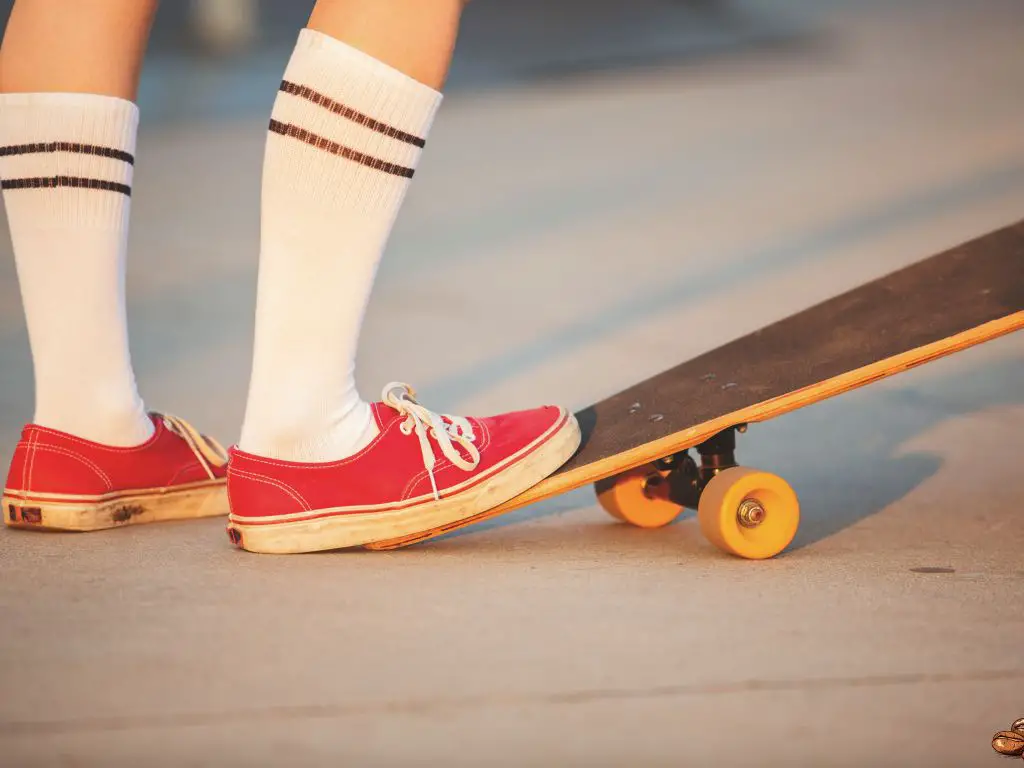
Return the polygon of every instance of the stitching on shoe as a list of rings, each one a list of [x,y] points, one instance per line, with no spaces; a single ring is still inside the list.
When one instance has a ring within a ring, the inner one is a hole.
[[[468,482],[486,476],[491,476],[503,473],[514,467],[525,457],[541,446],[547,443],[560,431],[566,420],[564,415],[560,413],[560,418],[555,421],[540,434],[535,437],[517,450],[483,470],[477,469],[461,482]],[[480,450],[482,455],[489,442],[490,435],[482,420],[478,422],[483,428],[485,439],[481,441]],[[410,484],[421,481],[427,473],[424,469]],[[412,490],[407,486],[406,491],[401,500],[405,501]],[[526,453],[515,460],[509,461],[511,456],[521,454]],[[498,469],[498,467],[503,461],[508,463]],[[443,499],[445,491],[441,490],[441,494]],[[439,472],[439,469],[435,468],[435,473]],[[449,461],[449,467],[453,465]],[[455,493],[461,493],[461,489]]]
[[[404,501],[412,498],[413,491],[416,485],[430,474],[425,468],[415,475],[403,489],[400,500]],[[469,421],[481,426],[482,438],[478,446],[482,462],[483,454],[490,442],[490,436],[482,420],[474,418]],[[442,455],[434,467],[435,476],[450,467],[455,467],[454,463]],[[467,480],[482,473],[475,469],[467,473]],[[445,498],[445,491],[450,489],[438,489],[441,496]]]
[[[34,447],[34,452],[48,451],[73,458],[80,461],[94,471],[105,484],[107,491],[113,490],[113,484],[109,476],[96,464],[87,458],[76,452],[60,447],[41,444],[37,443]],[[27,488],[24,490],[31,490]]]
[[[26,467],[27,475],[25,479],[25,490],[31,490],[31,484],[34,465],[34,461],[36,453],[36,446],[38,442],[39,433],[34,433],[30,436],[29,443],[29,450],[26,459]]]
[[[287,484],[265,476],[256,474],[233,468],[232,474],[240,477],[246,479],[261,483],[265,483],[284,491],[302,506],[304,511],[313,511],[309,504],[299,492]]]
[[[170,479],[163,485],[168,486],[173,485],[180,475],[190,469],[197,466],[197,463],[189,462],[179,468]],[[208,480],[215,480],[219,478],[211,478],[207,477]]]
[[[117,446],[111,446],[80,438],[67,433],[36,425],[32,426],[33,436],[38,436],[44,433],[55,437],[63,441],[73,442],[94,449],[117,453],[130,453],[147,449],[157,442],[159,434],[167,431],[162,424],[162,419],[150,420],[154,427],[153,435],[140,445],[123,447]]]
[[[403,490],[399,500],[404,501],[408,500],[411,496],[413,488],[426,477],[430,474],[425,468],[415,475],[409,482]],[[446,458],[441,458],[434,467],[435,476],[438,475],[447,468],[456,466],[451,461]],[[438,488],[439,494],[443,497],[447,489]],[[473,473],[468,473],[470,479],[473,477]],[[432,491],[428,491],[427,494],[432,494]]]
[[[476,419],[475,422],[480,426],[483,437],[480,444],[479,449],[482,455],[483,452],[491,442],[491,434],[483,419]]]
[[[429,472],[425,468],[412,478],[403,490],[400,500],[404,501],[412,498],[415,486],[428,476]],[[472,421],[481,427],[482,437],[478,446],[482,459],[484,452],[490,444],[490,434],[482,420],[474,419]],[[434,471],[437,475],[448,467],[456,467],[448,458],[442,457],[435,466]],[[469,475],[464,482],[487,472],[488,470],[480,471],[476,469],[466,474]],[[445,499],[445,493],[448,489],[438,489],[441,496]]]

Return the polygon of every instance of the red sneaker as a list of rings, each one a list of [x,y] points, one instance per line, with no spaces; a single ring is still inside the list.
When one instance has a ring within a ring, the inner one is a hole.
[[[256,553],[293,553],[346,548],[426,531],[477,515],[521,493],[558,469],[579,448],[580,432],[575,418],[564,409],[550,406],[481,419],[434,414],[416,402],[413,391],[405,384],[392,384],[384,389],[383,402],[372,404],[380,434],[360,452],[343,460],[325,463],[298,463],[261,458],[232,448],[228,474],[228,491],[231,507],[227,532],[236,545]]]
[[[20,528],[89,531],[147,522],[221,515],[228,511],[225,487],[227,455],[218,442],[201,434],[180,418],[153,413],[154,435],[140,446],[123,448],[99,444],[59,431],[31,424],[25,427],[13,457],[2,499],[5,524]]]

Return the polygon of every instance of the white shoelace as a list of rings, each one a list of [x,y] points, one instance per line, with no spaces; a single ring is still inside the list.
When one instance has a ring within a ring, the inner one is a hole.
[[[223,467],[228,461],[227,453],[221,444],[213,438],[202,434],[183,419],[167,414],[157,414],[163,421],[165,427],[182,438],[190,448],[210,479],[216,479],[212,467]]]
[[[437,459],[429,439],[433,436],[444,455],[456,466],[466,471],[473,471],[479,465],[480,453],[474,443],[476,438],[469,421],[462,417],[434,413],[415,401],[415,392],[408,384],[393,382],[384,387],[382,398],[384,403],[406,417],[399,428],[406,435],[417,434],[425,467],[428,471],[435,500],[440,499],[434,472]],[[456,443],[470,455],[470,459],[465,458],[455,446]]]

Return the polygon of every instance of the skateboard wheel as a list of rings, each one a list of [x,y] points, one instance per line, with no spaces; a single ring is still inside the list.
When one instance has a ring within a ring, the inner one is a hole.
[[[667,525],[676,519],[683,508],[654,492],[654,487],[665,481],[663,474],[652,465],[646,465],[613,477],[598,481],[595,485],[599,503],[612,517],[642,528],[657,528]]]
[[[746,467],[733,467],[722,471],[708,482],[698,503],[698,519],[702,532],[709,541],[725,552],[749,559],[764,559],[773,557],[782,551],[791,543],[799,524],[799,502],[793,490],[781,477]]]

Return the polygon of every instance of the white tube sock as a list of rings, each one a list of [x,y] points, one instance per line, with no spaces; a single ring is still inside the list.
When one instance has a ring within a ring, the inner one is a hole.
[[[36,400],[34,422],[108,445],[133,446],[146,440],[153,430],[137,391],[129,354],[124,291],[126,250],[138,111],[133,103],[117,98],[85,94],[37,93],[29,94],[0,94],[0,174],[34,364]]]
[[[377,434],[369,405],[360,398],[354,382],[354,365],[360,329],[379,261],[441,98],[441,94],[364,53],[326,35],[307,29],[301,32],[274,106],[266,147],[262,193],[262,235],[258,285],[253,368],[245,420],[239,447],[246,452],[290,461],[319,462],[345,458],[361,448]]]

